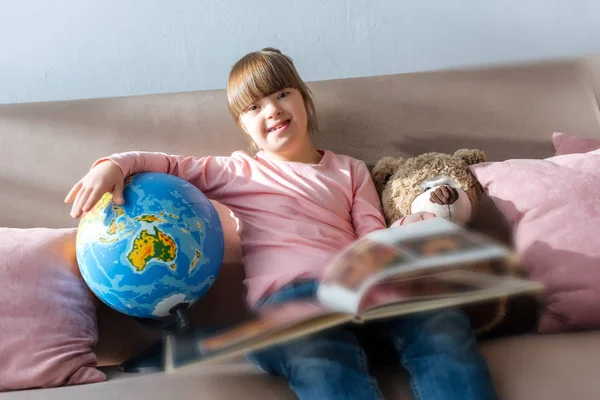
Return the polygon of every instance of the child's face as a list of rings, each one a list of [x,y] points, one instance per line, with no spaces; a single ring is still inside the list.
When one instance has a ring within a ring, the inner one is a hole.
[[[240,116],[240,121],[243,128],[251,137],[259,148],[276,155],[285,157],[301,150],[310,141],[307,130],[307,113],[301,93],[295,89],[285,89],[260,99],[248,106]]]

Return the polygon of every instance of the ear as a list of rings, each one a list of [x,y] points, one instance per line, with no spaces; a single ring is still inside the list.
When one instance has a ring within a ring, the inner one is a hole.
[[[400,158],[389,157],[385,157],[378,161],[378,162],[372,171],[372,175],[378,194],[381,195],[391,177],[400,166],[404,163],[404,159]]]
[[[455,152],[453,156],[458,157],[464,161],[467,165],[471,165],[484,162],[486,161],[486,157],[485,153],[481,150],[475,149],[460,149]]]

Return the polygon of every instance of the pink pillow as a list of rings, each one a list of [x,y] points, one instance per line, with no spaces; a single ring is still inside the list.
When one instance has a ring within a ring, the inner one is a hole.
[[[50,387],[97,382],[106,380],[105,374],[96,369],[96,356],[93,351],[98,335],[95,308],[90,292],[79,274],[75,256],[75,229],[22,229],[0,228],[0,391],[41,387]]]
[[[578,137],[559,132],[555,132],[552,138],[553,144],[556,151],[555,155],[559,155],[579,153],[586,153],[595,150],[600,149],[600,140],[595,139]]]
[[[542,160],[517,159],[500,162],[487,162],[470,166],[471,170],[512,227],[515,245],[530,276],[545,285],[545,309],[542,313],[538,328],[539,333],[552,333],[582,329],[600,328],[600,149],[584,154],[574,154],[562,155]]]

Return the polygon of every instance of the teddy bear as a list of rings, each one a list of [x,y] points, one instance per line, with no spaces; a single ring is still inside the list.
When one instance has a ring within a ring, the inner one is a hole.
[[[442,217],[460,225],[466,225],[475,214],[485,190],[470,171],[469,166],[486,161],[485,152],[475,149],[461,149],[451,154],[432,152],[422,154],[411,158],[391,157],[382,158],[373,169],[372,176],[378,193],[380,197],[385,218],[388,226],[402,225],[415,222],[430,216]],[[500,323],[505,317],[506,298],[499,301],[465,307],[473,326],[479,335],[489,331]]]
[[[399,157],[385,157],[378,162],[372,172],[374,182],[382,203],[383,211],[388,225],[399,225],[404,223],[409,216],[423,214],[445,218],[460,225],[468,223],[478,208],[480,199],[484,192],[482,187],[469,169],[469,165],[483,162],[487,159],[483,151],[475,149],[461,149],[452,154],[433,152],[427,153],[406,159]]]

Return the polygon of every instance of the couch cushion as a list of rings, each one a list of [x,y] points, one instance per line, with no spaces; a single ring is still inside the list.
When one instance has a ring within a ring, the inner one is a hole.
[[[567,399],[588,400],[597,399],[600,392],[600,381],[597,377],[597,361],[600,357],[600,331],[550,335],[530,335],[490,341],[483,346],[482,351],[488,361],[500,398],[504,400],[518,399],[529,400],[563,400]]]
[[[75,229],[18,229],[0,228],[0,391],[36,387],[48,387],[104,381],[105,375],[96,369],[96,357],[93,351],[98,335],[95,310],[91,295],[79,273],[75,258]]]
[[[530,335],[494,340],[482,344],[482,352],[488,361],[500,398],[504,400],[562,400],[567,399],[596,400],[600,391],[600,382],[597,378],[597,361],[600,357],[600,332],[574,334],[564,334],[544,336]],[[160,373],[148,374],[128,374],[119,372],[112,368],[105,370],[109,378],[106,382],[88,385],[7,393],[2,396],[2,400],[65,400],[86,398],[91,400],[131,398],[150,400],[170,398],[181,400],[195,400],[202,398],[214,400],[245,399],[283,400],[296,398],[283,379],[270,377],[244,361],[240,360],[204,366],[199,366],[175,375],[168,375]],[[411,399],[406,373],[399,366],[390,366],[375,372],[386,399],[394,400]]]
[[[555,149],[555,155],[571,154],[578,153],[586,153],[600,148],[600,140],[592,138],[584,138],[560,132],[555,132],[552,137],[553,144]]]
[[[472,165],[471,170],[504,215],[513,229],[515,245],[530,276],[544,284],[546,309],[541,316],[538,330],[542,333],[552,333],[570,330],[600,328],[600,236],[600,202],[600,149],[588,153],[560,155],[542,160],[526,159],[514,159],[501,162],[491,162]]]

